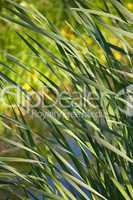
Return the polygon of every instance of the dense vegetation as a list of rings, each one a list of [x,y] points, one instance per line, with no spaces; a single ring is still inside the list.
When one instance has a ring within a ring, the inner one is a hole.
[[[52,3],[48,3],[47,11],[45,14],[39,0],[31,4],[26,2],[6,0],[2,1],[1,14],[1,21],[3,34],[1,40],[5,51],[1,53],[0,64],[1,68],[0,75],[0,83],[2,96],[1,103],[1,111],[0,115],[2,124],[0,161],[0,195],[2,200],[11,199],[20,199],[24,200],[35,199],[60,199],[66,200],[70,199],[75,200],[87,199],[96,200],[104,199],[129,200],[133,200],[133,109],[132,102],[133,84],[132,44],[133,34],[132,30],[133,20],[132,7],[132,3],[125,1],[125,5],[128,5],[129,9],[126,8],[121,1],[113,0],[107,1],[103,0],[94,5],[94,1],[50,1],[58,3],[50,15],[50,12]],[[60,8],[62,12],[58,12]]]

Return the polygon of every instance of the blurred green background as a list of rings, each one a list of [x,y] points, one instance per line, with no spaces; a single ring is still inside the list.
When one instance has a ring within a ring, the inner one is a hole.
[[[74,39],[74,36],[70,30],[69,31],[70,28],[68,27],[66,22],[71,22],[72,24],[73,19],[70,9],[72,6],[73,8],[75,4],[73,0],[17,0],[13,2],[17,2],[21,4],[20,5],[24,6],[27,8],[37,9],[40,12],[52,23],[56,26],[63,35],[69,39]],[[20,32],[22,31],[22,28],[19,26],[4,22],[1,18],[0,23],[0,52],[1,52],[0,56],[2,56],[2,53],[6,52],[14,54],[16,56],[20,56],[21,53],[23,60],[29,63],[31,63],[31,61],[28,56],[28,60],[27,58],[27,48],[22,41],[21,42],[15,31],[16,30]],[[103,9],[103,5],[101,1],[99,0],[94,0],[96,1],[90,0],[79,0],[76,2],[79,2],[83,4],[86,4],[88,8],[95,9]],[[3,13],[9,17],[11,13],[4,9],[4,0],[0,0],[0,11],[1,17]],[[130,0],[125,0],[123,1],[122,1],[127,8],[132,11],[133,11],[133,2]]]

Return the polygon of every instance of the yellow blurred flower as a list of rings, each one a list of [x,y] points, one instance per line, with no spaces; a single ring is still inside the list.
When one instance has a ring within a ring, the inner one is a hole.
[[[38,80],[38,76],[36,72],[34,70],[33,73],[31,76],[31,77],[33,81],[37,81]]]
[[[63,36],[68,39],[75,39],[75,35],[73,31],[71,30],[69,26],[66,26],[62,28],[60,32],[62,36]]]
[[[94,44],[93,43],[93,39],[92,38],[88,38],[87,40],[87,44],[90,45]]]
[[[106,58],[104,54],[101,54],[100,57],[100,62],[103,64],[105,64],[106,60]]]
[[[119,41],[118,40],[116,37],[112,37],[111,39],[111,43],[116,45],[116,43],[117,45]]]
[[[88,45],[92,45],[93,43],[93,39],[87,35],[85,33],[84,35],[83,33],[82,38]]]
[[[119,60],[123,57],[122,56],[119,52],[115,52],[114,55],[117,60]]]
[[[30,85],[27,83],[26,82],[23,86],[24,89],[28,91],[31,89]]]
[[[128,9],[133,10],[133,3],[128,3],[127,5]]]

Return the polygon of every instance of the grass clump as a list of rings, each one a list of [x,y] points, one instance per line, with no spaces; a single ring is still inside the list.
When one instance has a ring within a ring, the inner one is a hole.
[[[24,33],[17,32],[18,37],[25,43],[36,59],[40,61],[47,71],[43,71],[43,67],[28,65],[12,55],[8,55],[8,59],[13,63],[14,69],[4,62],[0,63],[9,71],[14,70],[15,76],[20,76],[19,70],[27,74],[26,77],[33,75],[33,70],[35,72],[39,89],[31,85],[28,86],[27,80],[21,76],[19,80],[15,80],[2,71],[0,72],[1,82],[1,90],[6,87],[6,84],[18,88],[24,99],[24,104],[17,104],[16,98],[11,101],[10,94],[6,95],[10,108],[10,115],[1,112],[1,118],[6,125],[5,130],[16,132],[11,140],[1,136],[1,141],[8,144],[9,149],[13,147],[13,151],[6,154],[1,154],[0,161],[1,172],[0,173],[1,190],[3,199],[63,199],[65,200],[70,199],[74,200],[79,199],[91,199],[93,200],[104,199],[132,200],[133,196],[133,163],[132,108],[129,98],[132,92],[132,50],[131,41],[133,34],[131,29],[132,25],[132,13],[125,8],[120,2],[113,0],[107,2],[103,0],[104,10],[92,10],[85,5],[76,2],[71,10],[77,28],[73,29],[74,35],[80,37],[80,42],[76,43],[68,38],[64,38],[54,25],[47,19],[38,12],[30,10],[11,1],[7,0],[9,4],[10,10],[15,15],[5,16],[1,16],[6,20],[24,27]],[[42,38],[47,38],[47,44],[52,43],[56,50],[54,52],[37,39],[34,35],[38,34]],[[111,34],[119,40],[120,46],[111,43],[108,39],[107,34]],[[91,48],[87,41],[90,37],[97,48]],[[122,60],[117,57],[118,53],[122,56]],[[47,28],[41,25],[47,22]],[[101,58],[101,53],[104,58],[104,62]],[[49,77],[48,71],[53,77]],[[28,90],[23,84],[27,84]]]

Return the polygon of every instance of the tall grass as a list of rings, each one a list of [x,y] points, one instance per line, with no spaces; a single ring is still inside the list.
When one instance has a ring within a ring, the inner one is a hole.
[[[12,68],[6,63],[0,62],[7,70],[14,70],[15,75],[20,77],[19,70],[23,70],[27,77],[31,75],[34,69],[39,76],[38,83],[42,92],[29,85],[30,90],[27,91],[23,86],[27,79],[17,82],[2,71],[0,72],[1,82],[1,88],[6,87],[7,84],[18,88],[28,102],[27,106],[16,105],[15,99],[11,100],[11,95],[6,95],[10,105],[10,110],[11,116],[1,113],[1,118],[7,125],[5,129],[15,132],[14,140],[6,138],[2,136],[1,141],[7,144],[13,151],[6,154],[1,154],[0,161],[0,189],[4,199],[62,199],[66,200],[70,199],[74,200],[79,199],[106,199],[129,200],[133,199],[133,145],[132,106],[127,104],[129,99],[126,89],[132,86],[132,51],[131,40],[133,36],[132,30],[133,14],[130,12],[117,0],[103,1],[104,6],[102,10],[92,10],[77,2],[71,10],[77,27],[72,28],[74,34],[80,38],[82,42],[78,44],[63,37],[50,21],[36,11],[29,10],[9,0],[6,0],[8,7],[13,15],[1,17],[5,20],[17,24],[24,27],[24,33],[17,32],[18,37],[28,46],[30,51],[38,58],[49,72],[54,76],[54,80],[50,78],[44,70],[38,66],[28,66],[16,57],[8,54],[8,59],[13,63]],[[52,42],[56,50],[56,54],[49,50],[49,45],[45,45],[34,38],[34,32],[41,36],[40,37],[48,39],[49,44]],[[120,42],[119,46],[112,44],[109,35],[115,36]],[[36,100],[35,95],[41,96],[41,103],[37,107],[33,106]],[[37,128],[33,128],[26,116],[28,115],[37,124]],[[90,47],[87,42],[91,37],[96,46],[96,50]],[[82,36],[84,31],[88,37],[85,40]],[[43,28],[43,23],[47,23],[48,29]],[[118,95],[120,91],[124,91],[124,96]],[[34,91],[34,95],[30,96],[31,91]],[[121,59],[117,59],[118,53]],[[58,96],[60,101],[56,102]]]

